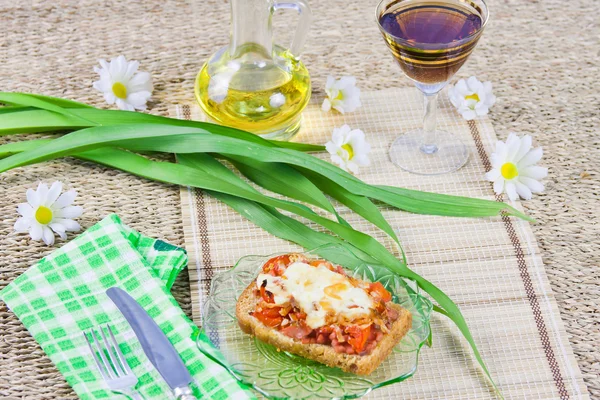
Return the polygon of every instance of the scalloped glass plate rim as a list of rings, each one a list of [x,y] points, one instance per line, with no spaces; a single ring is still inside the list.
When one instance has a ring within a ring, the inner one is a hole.
[[[410,280],[401,277],[397,275],[392,276],[398,279],[404,283],[405,288],[411,297],[416,299],[421,302],[420,312],[422,319],[426,324],[427,328],[427,334],[416,344],[414,348],[407,352],[413,352],[415,359],[414,366],[408,373],[373,384],[361,392],[350,393],[346,393],[340,397],[332,397],[332,399],[353,399],[361,397],[376,389],[392,384],[401,382],[413,376],[417,372],[420,350],[426,343],[430,333],[429,319],[433,306],[430,300],[420,294],[417,285]],[[226,276],[235,272],[237,268],[246,261],[256,261],[256,273],[269,258],[285,254],[296,253],[303,254],[309,257],[315,257],[318,250],[327,247],[336,247],[336,245],[325,245],[309,251],[299,252],[287,251],[289,252],[279,252],[268,255],[249,255],[241,257],[231,269],[222,272],[215,275],[212,280],[209,295],[204,303],[208,304],[212,300],[213,285],[219,282],[219,278]],[[224,358],[221,354],[210,353],[216,348],[209,349],[205,348],[205,344],[201,339],[202,335],[200,333],[197,338],[197,346],[204,354],[223,367],[240,382],[252,388],[264,396],[270,399],[282,399],[286,398],[269,393],[262,387],[244,378],[243,374],[235,370]],[[379,266],[364,265],[371,268],[384,268]],[[346,270],[354,273],[357,271],[341,266]],[[394,293],[394,302],[397,298],[396,293]],[[205,333],[204,328],[201,333]],[[325,257],[317,257],[323,259]]]

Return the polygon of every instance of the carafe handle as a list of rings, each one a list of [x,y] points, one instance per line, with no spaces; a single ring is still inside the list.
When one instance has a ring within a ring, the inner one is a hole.
[[[297,11],[299,15],[299,20],[294,37],[291,44],[290,51],[293,56],[298,57],[300,54],[308,33],[309,26],[312,18],[312,13],[306,0],[285,0],[283,1],[275,0],[273,6],[274,11],[281,9],[291,9]]]

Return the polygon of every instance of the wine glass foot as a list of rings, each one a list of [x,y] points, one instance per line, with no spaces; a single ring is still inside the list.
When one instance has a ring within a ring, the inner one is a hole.
[[[449,132],[441,131],[436,131],[435,135],[436,141],[435,145],[423,145],[422,141],[424,134],[420,128],[406,133],[396,139],[390,147],[389,152],[390,158],[393,163],[403,169],[409,172],[422,175],[436,175],[443,174],[455,171],[461,168],[467,161],[469,156],[469,152],[465,144],[457,137]]]

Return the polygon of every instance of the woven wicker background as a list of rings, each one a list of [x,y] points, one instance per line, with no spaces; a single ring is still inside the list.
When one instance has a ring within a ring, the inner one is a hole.
[[[600,24],[593,0],[490,0],[491,21],[476,51],[458,75],[463,78],[473,74],[494,83],[498,101],[490,117],[499,136],[504,139],[510,130],[530,134],[545,151],[544,163],[550,168],[546,194],[523,204],[538,222],[533,228],[542,251],[545,265],[576,355],[592,397],[600,399],[600,287],[600,208],[599,204],[600,118]],[[143,69],[152,72],[156,90],[150,112],[165,115],[170,104],[188,102],[193,96],[193,78],[205,59],[217,48],[227,43],[228,4],[223,1],[207,0],[130,2],[118,1],[24,1],[0,0],[0,90],[38,92],[102,105],[102,98],[90,87],[96,77],[92,69],[97,59],[123,55],[141,61]],[[15,204],[24,200],[25,189],[43,181],[61,180],[80,191],[79,203],[87,209],[81,222],[86,228],[110,212],[116,212],[132,227],[179,245],[183,244],[178,188],[146,181],[104,168],[68,160],[19,169],[0,175],[0,288],[7,284],[34,262],[52,250],[11,231],[16,217]],[[377,1],[311,0],[315,18],[304,59],[312,75],[316,91],[321,91],[327,73],[355,75],[364,90],[408,85],[389,56],[371,16]],[[76,397],[18,320],[1,304],[0,317],[0,397],[8,399],[72,399]],[[175,289],[177,299],[189,314],[189,286],[184,273]]]

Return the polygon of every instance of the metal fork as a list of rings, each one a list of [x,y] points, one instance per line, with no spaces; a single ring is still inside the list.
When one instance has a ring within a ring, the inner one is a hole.
[[[132,371],[119,347],[110,325],[106,324],[105,327],[109,334],[108,339],[105,334],[104,329],[100,326],[83,333],[90,350],[94,358],[100,373],[109,387],[111,391],[123,394],[134,400],[145,400],[135,388],[139,380]],[[96,331],[100,332],[102,340],[98,337]],[[93,339],[91,342],[88,335]]]

